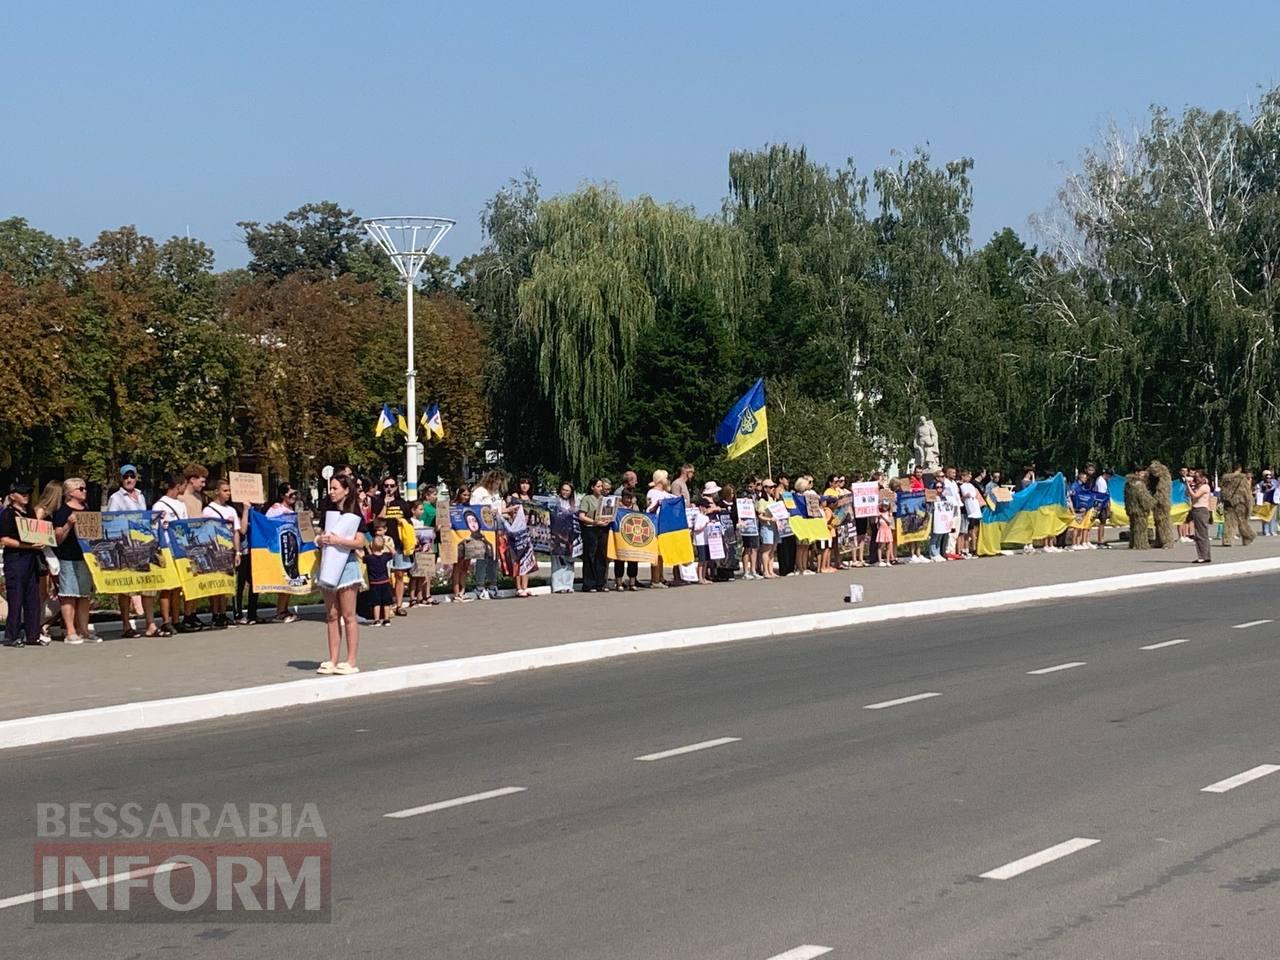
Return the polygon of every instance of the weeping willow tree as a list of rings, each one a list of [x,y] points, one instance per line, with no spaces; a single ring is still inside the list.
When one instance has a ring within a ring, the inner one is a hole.
[[[633,365],[639,340],[655,321],[658,306],[695,293],[711,297],[723,316],[733,316],[743,296],[744,259],[738,233],[721,221],[699,218],[690,208],[659,204],[647,197],[625,202],[612,187],[592,185],[539,205],[535,228],[537,253],[530,276],[520,284],[518,296],[521,318],[535,343],[541,390],[555,413],[561,465],[581,477],[598,462],[633,386]]]

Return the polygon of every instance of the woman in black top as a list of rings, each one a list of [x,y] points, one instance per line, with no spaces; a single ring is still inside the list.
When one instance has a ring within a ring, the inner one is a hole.
[[[47,646],[48,641],[41,639],[41,608],[39,592],[40,566],[37,559],[41,551],[40,545],[23,543],[19,535],[17,519],[34,519],[30,506],[32,485],[16,481],[10,488],[9,505],[0,512],[0,544],[4,549],[3,564],[8,610],[5,631],[6,646],[23,647],[29,642]]]
[[[411,509],[400,493],[398,483],[394,476],[387,476],[382,483],[382,492],[373,498],[372,507],[373,517],[387,520],[387,534],[392,542],[395,553],[390,565],[395,597],[395,616],[407,616],[406,611],[402,607],[406,579],[413,565],[412,558],[413,544],[405,545],[401,533],[401,521],[408,522],[412,514]]]

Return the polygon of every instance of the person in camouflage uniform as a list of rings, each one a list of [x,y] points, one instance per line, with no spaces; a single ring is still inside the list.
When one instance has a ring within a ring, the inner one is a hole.
[[[1155,499],[1148,487],[1146,469],[1127,474],[1124,494],[1125,508],[1129,522],[1129,548],[1143,550],[1150,548],[1149,522],[1155,506]]]
[[[1251,474],[1243,470],[1237,463],[1230,472],[1223,475],[1220,482],[1220,502],[1224,520],[1223,527],[1223,547],[1231,547],[1237,534],[1240,538],[1243,545],[1249,545],[1255,537],[1251,518],[1253,507],[1253,483]]]
[[[1177,530],[1171,519],[1172,495],[1172,476],[1170,470],[1158,460],[1153,460],[1147,469],[1147,487],[1153,496],[1154,502],[1152,517],[1155,535],[1155,545],[1160,548],[1171,549],[1178,541]]]

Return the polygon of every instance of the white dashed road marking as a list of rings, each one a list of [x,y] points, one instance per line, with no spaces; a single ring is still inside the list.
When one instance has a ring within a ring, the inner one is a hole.
[[[770,960],[811,960],[832,952],[832,948],[823,946],[811,945],[801,945],[767,959]]]
[[[1086,662],[1080,661],[1074,661],[1060,664],[1035,670],[1028,671],[1028,675],[1043,675],[1070,669],[1086,665]]]
[[[1253,768],[1231,777],[1202,788],[1201,792],[1223,793],[1266,776],[1280,771],[1280,765],[1264,764]]]
[[[1092,846],[1101,841],[1097,839],[1076,837],[979,875],[982,879],[1006,880],[1014,877]]]
[[[1272,619],[1260,619],[1258,620],[1248,621],[1234,625],[1232,629],[1245,629],[1274,622]]]
[[[69,884],[0,900],[0,909],[31,903],[48,898],[55,898],[71,892],[91,889],[117,883],[125,880],[169,872],[180,869],[187,869],[189,865],[181,862],[166,862],[155,866],[141,868],[91,880]]]
[[[526,791],[528,788],[512,786],[447,800],[385,814],[384,818],[392,818],[401,819],[495,798],[506,796]]]
[[[1155,643],[1148,645],[1142,646],[1138,649],[1145,651],[1149,651],[1190,642],[1188,638],[1180,638]]]
[[[881,702],[865,705],[863,709],[874,710],[878,710],[919,701],[935,697],[942,695],[937,692],[926,692],[918,694]]]
[[[638,761],[654,761],[698,751],[736,742],[740,742],[741,738],[735,737],[723,737],[646,755],[634,758]]]

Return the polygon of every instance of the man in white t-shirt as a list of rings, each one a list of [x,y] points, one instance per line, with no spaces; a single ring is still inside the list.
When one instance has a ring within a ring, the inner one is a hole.
[[[139,475],[137,467],[132,464],[125,464],[120,469],[121,486],[108,497],[106,510],[110,512],[143,511],[147,510],[146,498],[139,488]],[[122,625],[122,638],[133,638],[139,635],[132,622],[133,616],[145,617],[146,622],[145,633],[149,636],[155,635],[159,629],[154,622],[154,605],[150,595],[136,594],[130,595],[122,594],[117,597]]]
[[[967,470],[960,473],[959,491],[962,503],[961,524],[961,533],[959,543],[959,552],[965,556],[977,556],[978,537],[981,523],[983,502],[982,495],[972,480],[972,472]]]
[[[1094,463],[1088,463],[1085,468],[1093,478],[1093,491],[1099,495],[1099,501],[1096,507],[1095,519],[1098,525],[1097,529],[1096,548],[1106,548],[1105,537],[1105,532],[1110,512],[1110,504],[1109,481],[1112,471],[1108,468],[1104,470],[1099,470]]]
[[[241,523],[239,515],[231,504],[231,492],[229,480],[223,479],[216,484],[213,498],[202,510],[202,517],[226,521],[231,527],[233,543],[233,562],[236,567],[241,563],[240,545],[241,537]],[[236,625],[227,616],[228,595],[210,597],[210,604],[212,615],[212,626],[216,629],[232,628]]]
[[[170,477],[165,489],[165,494],[158,498],[153,506],[153,512],[160,517],[162,525],[167,526],[171,521],[189,519],[186,503],[181,497],[187,483],[185,477],[180,473]],[[175,631],[183,633],[191,632],[191,628],[181,619],[183,608],[181,589],[172,589],[159,592],[161,619],[160,636],[172,636]]]

